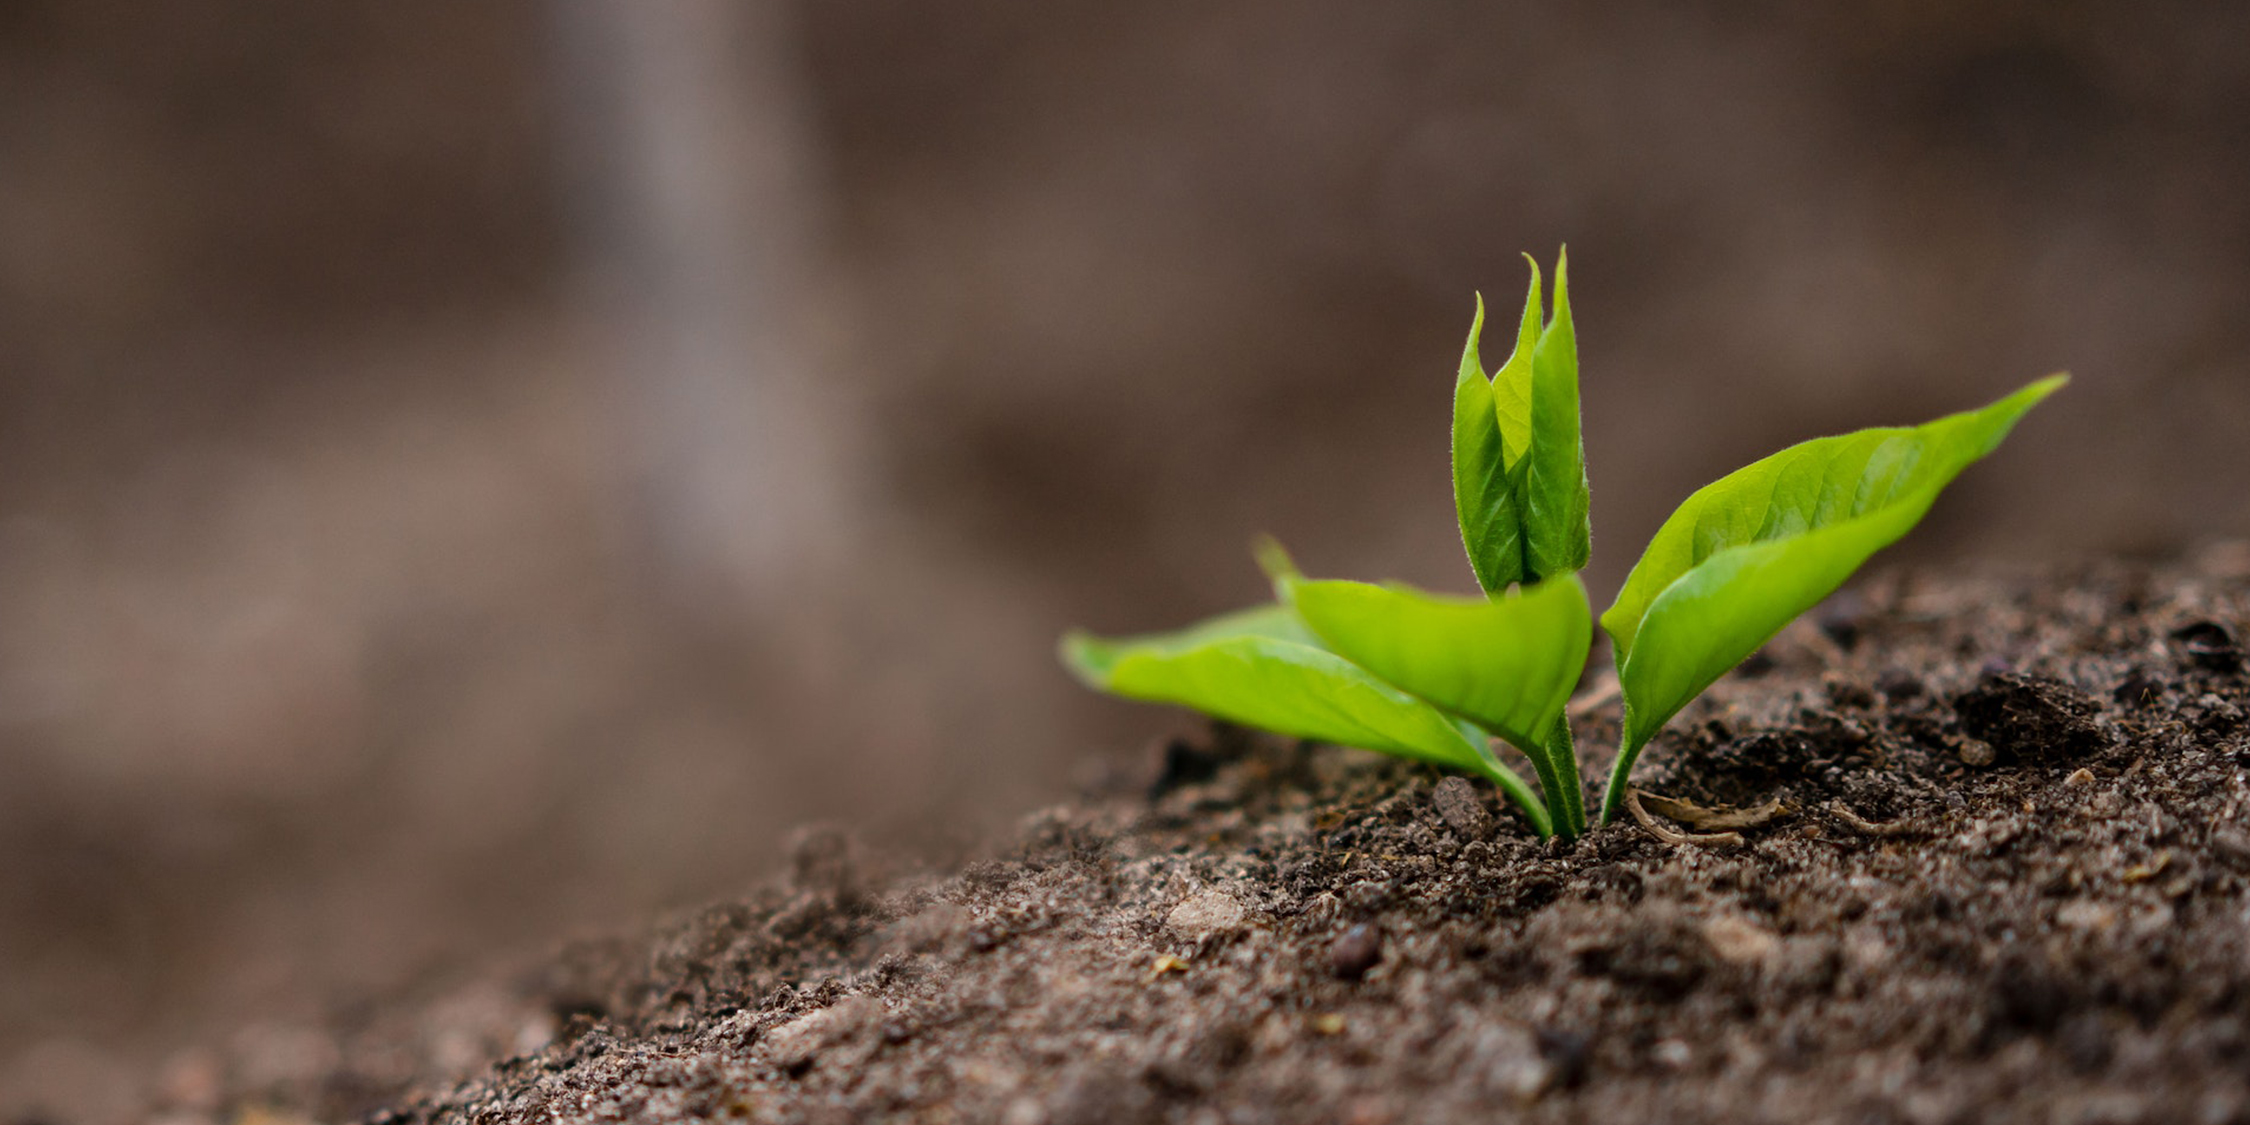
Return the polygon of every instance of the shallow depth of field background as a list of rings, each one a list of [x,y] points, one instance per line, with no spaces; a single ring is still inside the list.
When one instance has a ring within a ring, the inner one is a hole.
[[[2241,438],[2250,392],[2250,7],[1894,2],[1843,19],[1785,4],[1375,5],[1339,0],[1053,5],[1010,0],[351,2],[28,0],[0,10],[0,1109],[88,1113],[188,1042],[260,1034],[468,961],[732,892],[769,869],[791,824],[837,819],[885,845],[940,853],[1135,757],[1184,718],[1092,698],[1052,664],[1059,629],[1162,627],[1261,596],[1246,543],[1273,531],[1314,571],[1468,589],[1447,495],[1448,391],[1475,290],[1510,317],[1526,277],[1519,255],[1570,246],[1595,505],[1595,592],[1605,600],[1661,517],[1695,485],[1792,439],[1971,406],[2060,367],[2079,376],[1891,558],[1938,563],[2168,549],[2250,530]]]

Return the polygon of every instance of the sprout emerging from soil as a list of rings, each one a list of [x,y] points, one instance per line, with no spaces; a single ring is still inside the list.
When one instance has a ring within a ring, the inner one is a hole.
[[[1583,787],[1565,709],[1591,648],[1592,614],[1579,574],[1590,555],[1589,492],[1581,442],[1577,356],[1564,257],[1557,257],[1552,314],[1545,317],[1537,262],[1509,360],[1489,375],[1478,357],[1485,310],[1480,296],[1455,387],[1452,450],[1456,518],[1481,595],[1442,596],[1399,584],[1306,579],[1277,543],[1261,543],[1258,556],[1274,584],[1277,601],[1167,634],[1109,640],[1074,632],[1062,641],[1063,661],[1090,686],[1128,698],[1176,704],[1278,733],[1386,752],[1485,777],[1509,796],[1539,835],[1576,836],[1587,829]],[[1984,407],[1913,427],[1878,428],[1798,443],[1694,492],[1658,530],[1600,623],[1612,640],[1624,710],[1623,737],[1598,813],[1606,825],[1622,807],[1637,754],[1680,709],[1849,578],[1868,558],[1912,529],[1956,475],[1995,449],[2022,416],[2069,379],[2058,373]],[[1493,754],[1495,738],[1517,748],[1535,769],[1538,790]]]

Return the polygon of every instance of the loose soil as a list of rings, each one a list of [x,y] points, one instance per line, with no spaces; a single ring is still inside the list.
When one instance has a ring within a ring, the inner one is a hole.
[[[1569,844],[1538,842],[1489,789],[1363,752],[1303,746],[1224,729],[1167,747],[1138,788],[1036,813],[1013,841],[952,872],[902,869],[831,831],[803,832],[785,879],[638,936],[580,945],[525,970],[180,1057],[157,1082],[157,1111],[190,1120],[550,1121],[1309,1122],[2226,1122],[2250,1120],[2250,707],[2240,638],[2250,610],[2250,552],[2228,549],[2180,565],[2115,564],[1961,580],[1891,574],[1830,602],[1681,715],[1643,760],[1642,788],[1711,808],[1784,807],[1735,846],[1667,842],[1629,821]],[[1619,715],[1613,700],[1578,715],[1581,747],[1614,746]]]

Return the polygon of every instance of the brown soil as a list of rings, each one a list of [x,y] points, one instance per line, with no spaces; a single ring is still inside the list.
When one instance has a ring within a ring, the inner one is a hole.
[[[157,1084],[163,1112],[398,1121],[630,1120],[1124,1122],[1484,1121],[2219,1122],[2250,1120],[2250,727],[2240,632],[2250,617],[2250,564],[2224,552],[2188,566],[2111,565],[1960,581],[1893,575],[1831,602],[1676,720],[1643,765],[1646,790],[1738,809],[1778,798],[1791,810],[1732,848],[1668,843],[1627,822],[1568,845],[1539,843],[1489,792],[1366,753],[1290,745],[1228,731],[1168,748],[1152,789],[1041,811],[1001,853],[951,872],[881,870],[836,833],[804,833],[787,879],[637,937],[577,946],[531,970],[338,1016],[327,1028],[271,1031],[174,1062]],[[1581,746],[1615,745],[1615,703],[1581,717]]]

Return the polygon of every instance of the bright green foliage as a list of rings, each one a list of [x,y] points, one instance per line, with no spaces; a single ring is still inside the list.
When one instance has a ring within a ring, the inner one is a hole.
[[[1557,258],[1553,317],[1541,328],[1541,282],[1536,262],[1512,354],[1496,373],[1484,373],[1479,352],[1485,310],[1480,297],[1455,387],[1452,455],[1457,516],[1473,571],[1484,591],[1497,596],[1512,585],[1576,572],[1584,567],[1590,554],[1589,498],[1581,435],[1576,345],[1568,297],[1567,257]]]
[[[1587,825],[1566,705],[1590,648],[1592,623],[1579,571],[1590,557],[1589,498],[1580,432],[1577,358],[1564,259],[1557,259],[1553,313],[1542,325],[1541,281],[1536,262],[1510,360],[1487,376],[1478,355],[1485,310],[1480,299],[1455,387],[1452,447],[1456,509],[1465,548],[1484,597],[1448,597],[1400,585],[1305,579],[1276,545],[1260,549],[1280,602],[1165,635],[1109,641],[1075,633],[1064,639],[1064,660],[1092,687],[1132,698],[1178,704],[1281,733],[1383,751],[1489,777],[1521,807],[1539,835],[1576,835]],[[1959,472],[1993,450],[2025,413],[2068,380],[2055,375],[1984,408],[1911,428],[1874,429],[1801,443],[1738,471],[1694,493],[1659,530],[1601,623],[1612,637],[1626,710],[1622,744],[1601,806],[1604,823],[1617,811],[1638,752],[1682,706],[1846,580],[1866,559],[1910,530]],[[1491,755],[1493,736],[1520,749],[1536,768],[1544,798]]]
[[[1567,727],[1559,721],[1582,669],[1591,641],[1591,610],[1582,584],[1574,573],[1494,597],[1436,595],[1399,584],[1304,579],[1275,547],[1263,553],[1281,601],[1291,606],[1326,647],[1382,680],[1505,739],[1532,760],[1558,828],[1568,834],[1584,829],[1582,790],[1574,755],[1550,753],[1558,727],[1567,744]]]
[[[1876,551],[1898,539],[1919,521],[1945,486],[1970,464],[1992,451],[2026,412],[2068,380],[2059,375],[2042,380],[1980,410],[1957,414],[1918,427],[1873,429],[1801,443],[1745,467],[1697,491],[1661,526],[1601,623],[1612,638],[1627,715],[1622,743],[1603,803],[1603,820],[1615,812],[1637,752],[1678,710],[1802,613],[1830,594]]]
[[[1187,706],[1226,719],[1298,737],[1383,751],[1489,777],[1521,805],[1542,837],[1553,830],[1544,806],[1523,780],[1489,755],[1486,734],[1387,684],[1343,658],[1322,648],[1289,607],[1272,605],[1231,614],[1176,633],[1105,641],[1077,632],[1064,638],[1064,660],[1089,686],[1128,698]]]

